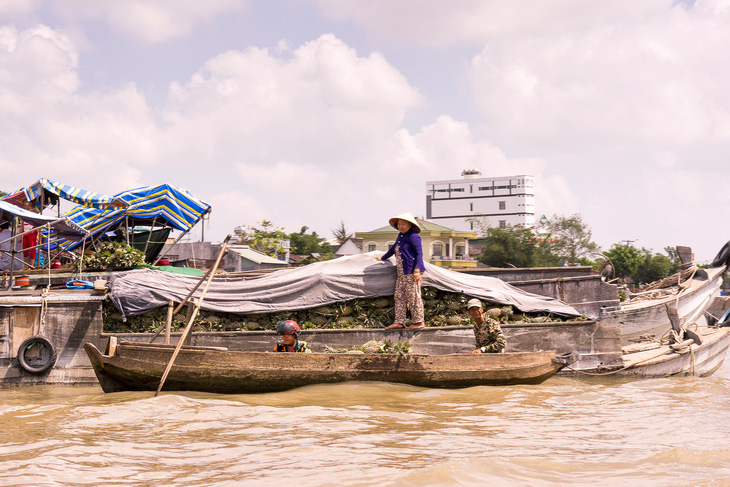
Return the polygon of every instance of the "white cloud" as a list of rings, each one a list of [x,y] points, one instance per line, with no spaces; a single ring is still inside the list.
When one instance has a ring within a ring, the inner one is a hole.
[[[587,2],[583,0],[555,0],[548,2],[529,0],[462,0],[456,3],[439,0],[372,0],[365,2],[354,0],[312,0],[318,5],[325,16],[340,22],[351,22],[361,26],[371,35],[386,41],[395,41],[430,47],[442,48],[448,45],[464,43],[482,43],[497,39],[518,38],[524,35],[558,35],[567,30],[588,29],[601,24],[628,21],[639,18],[658,10],[664,10],[673,4],[672,0],[615,0],[608,2]]]
[[[529,36],[519,41],[489,43],[473,60],[470,72],[475,99],[490,127],[504,137],[541,150],[556,151],[583,151],[588,147],[606,150],[635,143],[668,144],[675,146],[700,142],[730,141],[730,99],[726,87],[730,81],[730,69],[723,60],[730,47],[730,31],[724,28],[730,20],[730,11],[711,15],[699,4],[693,9],[677,6],[636,22],[607,23],[592,30],[567,32],[558,37]]]
[[[7,27],[0,28],[0,165],[3,171],[3,190],[10,191],[31,183],[42,176],[102,192],[115,192],[140,183],[140,167],[155,161],[154,137],[156,131],[144,99],[131,84],[101,93],[94,93],[84,96],[79,95],[78,56],[71,41],[47,27],[40,26],[22,31]]]
[[[0,0],[0,18],[4,21],[24,19],[30,16],[39,5],[39,0]]]
[[[187,80],[171,83],[168,99],[157,119],[152,113],[145,98],[132,83],[89,93],[79,91],[78,56],[71,41],[45,26],[20,32],[10,29],[0,30],[0,91],[24,108],[1,106],[0,165],[9,176],[4,183],[10,191],[42,176],[100,192],[112,193],[139,185],[166,182],[183,187],[215,206],[207,238],[221,238],[238,225],[250,225],[265,219],[294,232],[305,225],[325,236],[342,220],[354,231],[381,227],[392,214],[408,211],[423,215],[425,204],[425,180],[457,176],[463,168],[472,167],[505,174],[542,174],[543,162],[536,159],[511,159],[492,143],[476,137],[468,123],[443,116],[412,134],[401,126],[406,112],[423,102],[423,98],[379,52],[362,56],[333,35],[324,35],[291,51],[282,44],[274,53],[260,48],[225,52],[209,60]]]
[[[314,41],[307,43],[294,51],[275,55],[264,49],[252,48],[245,51],[229,51],[210,60],[185,83],[175,83],[171,86],[169,101],[164,116],[170,127],[168,131],[174,138],[194,142],[195,147],[190,149],[206,157],[214,157],[220,161],[259,164],[282,160],[297,163],[308,160],[330,167],[357,163],[359,154],[366,153],[372,145],[395,132],[399,128],[406,110],[420,103],[421,97],[380,54],[373,53],[366,57],[359,57],[356,52],[332,35],[325,35]]]
[[[730,147],[730,68],[724,60],[730,47],[730,12],[725,1],[705,0],[692,5],[655,3],[649,8],[620,17],[596,18],[582,26],[574,25],[553,36],[540,31],[525,32],[519,37],[507,35],[489,39],[467,69],[473,96],[492,140],[506,153],[533,155],[545,160],[547,177],[561,177],[576,195],[577,210],[594,230],[594,234],[605,247],[622,239],[639,239],[638,244],[660,251],[665,245],[694,244],[698,258],[708,259],[724,238],[698,229],[712,227],[718,219],[729,215],[720,196],[709,190],[718,174],[727,174],[727,154]],[[565,189],[546,178],[541,191],[559,192]],[[556,207],[557,214],[574,212],[565,200],[566,208]]]
[[[84,0],[56,0],[53,5],[59,16],[71,23],[81,21],[90,22],[102,20],[119,33],[143,43],[153,44],[167,41],[171,39],[187,35],[198,25],[227,13],[245,8],[246,0],[106,0],[99,2],[91,2]]]
[[[408,211],[423,215],[425,206],[425,180],[456,177],[467,167],[484,168],[504,174],[541,174],[545,163],[534,158],[511,159],[494,145],[475,136],[468,123],[444,116],[412,134],[401,126],[406,111],[420,105],[422,97],[378,52],[361,56],[333,35],[324,35],[291,51],[254,48],[223,53],[212,59],[186,81],[171,84],[169,102],[163,114],[166,123],[163,144],[168,161],[183,172],[206,172],[211,182],[201,194],[224,191],[231,201],[251,199],[257,203],[240,208],[238,212],[215,212],[213,218],[218,231],[238,225],[250,225],[265,218],[292,232],[305,225],[325,236],[341,220],[357,231],[382,226],[392,214]],[[569,190],[560,194],[569,199]]]

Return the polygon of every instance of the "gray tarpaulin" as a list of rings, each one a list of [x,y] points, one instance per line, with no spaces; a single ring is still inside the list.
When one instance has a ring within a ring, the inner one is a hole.
[[[306,309],[359,298],[370,298],[393,295],[396,275],[392,261],[381,262],[374,259],[378,252],[343,257],[296,268],[282,270],[257,278],[214,278],[204,298],[201,308],[212,311],[245,314],[268,313]],[[426,271],[423,275],[423,285],[514,307],[523,312],[536,313],[551,313],[562,316],[580,316],[579,312],[572,307],[556,299],[529,293],[514,287],[496,278],[466,274],[426,264]],[[201,278],[148,269],[142,269],[115,275],[108,282],[111,300],[125,316],[137,315],[167,304],[169,300],[180,303]],[[204,284],[196,290],[195,296],[200,296]]]

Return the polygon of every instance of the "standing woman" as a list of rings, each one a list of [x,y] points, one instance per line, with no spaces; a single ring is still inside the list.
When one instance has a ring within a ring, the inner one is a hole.
[[[417,329],[425,327],[424,318],[424,308],[421,296],[421,273],[425,271],[421,241],[418,234],[421,230],[415,218],[408,212],[388,220],[390,224],[400,232],[393,246],[381,257],[376,257],[377,260],[386,260],[395,254],[397,276],[394,295],[395,301],[395,321],[386,329],[401,329],[405,328],[407,309],[411,314],[412,325],[407,329]]]

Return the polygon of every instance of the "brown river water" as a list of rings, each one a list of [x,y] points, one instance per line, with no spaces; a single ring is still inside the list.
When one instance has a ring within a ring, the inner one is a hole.
[[[0,390],[0,486],[158,486],[236,486],[240,485],[353,486],[435,486],[440,485],[573,486],[730,486],[730,361],[712,377],[630,380],[555,377],[540,385],[439,390],[384,383],[351,383],[305,387],[281,393],[254,395],[222,395],[195,393],[126,393],[104,394],[99,387],[46,386]]]

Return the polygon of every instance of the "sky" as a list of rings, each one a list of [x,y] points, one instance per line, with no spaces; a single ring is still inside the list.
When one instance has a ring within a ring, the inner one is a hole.
[[[730,173],[730,0],[614,0],[605,3],[580,0],[459,0],[146,0],[0,0],[0,189],[11,192],[43,178],[106,194],[163,182],[181,187],[213,205],[210,220],[194,230],[194,238],[219,241],[237,226],[256,226],[265,219],[291,233],[305,226],[327,239],[342,222],[350,232],[373,230],[404,211],[425,216],[425,181],[459,178],[463,169],[478,169],[486,177],[528,174],[536,178],[536,217],[579,214],[603,250],[625,240],[662,254],[665,246],[691,245],[698,261],[710,261],[730,237],[730,192],[725,184]]]

